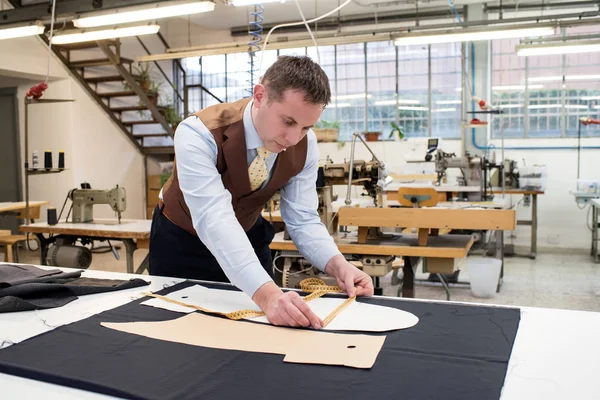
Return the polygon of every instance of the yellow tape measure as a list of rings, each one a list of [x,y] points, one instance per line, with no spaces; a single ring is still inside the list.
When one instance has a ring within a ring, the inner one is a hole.
[[[191,308],[210,314],[220,315],[232,320],[237,320],[254,317],[265,316],[265,312],[247,309],[226,313],[209,310],[196,305],[186,303],[163,296],[143,291],[143,295],[160,299],[173,304]],[[328,293],[343,293],[343,290],[337,286],[330,286],[325,284],[325,282],[317,278],[309,278],[300,282],[300,286],[303,291],[312,293],[302,299],[307,302],[320,297]],[[355,300],[356,295],[347,299],[333,311],[323,320],[324,326],[326,326],[344,309]]]

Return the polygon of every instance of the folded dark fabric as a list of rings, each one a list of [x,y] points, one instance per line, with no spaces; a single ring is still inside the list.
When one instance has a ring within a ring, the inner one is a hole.
[[[32,265],[18,264],[0,264],[0,288],[30,282],[41,281],[50,276],[60,275],[65,273],[58,269],[54,269],[48,270],[39,268]]]
[[[78,296],[122,290],[148,285],[147,281],[138,278],[127,280],[100,279],[81,277],[81,271],[65,272],[57,269],[51,270],[44,270],[31,265],[0,264],[0,313],[23,311],[61,307],[77,299]]]

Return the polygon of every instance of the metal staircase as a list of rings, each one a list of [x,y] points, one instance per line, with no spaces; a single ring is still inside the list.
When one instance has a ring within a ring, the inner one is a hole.
[[[140,77],[134,73],[133,60],[121,56],[121,44],[118,39],[65,45],[56,45],[52,46],[53,51],[72,72],[86,90],[111,118],[121,130],[144,155],[157,154],[173,155],[173,128],[165,118],[164,112],[166,107],[153,102],[139,84]]]

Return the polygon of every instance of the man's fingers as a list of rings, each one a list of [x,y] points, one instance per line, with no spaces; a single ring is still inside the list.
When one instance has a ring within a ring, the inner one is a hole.
[[[297,298],[292,298],[290,302],[287,305],[286,310],[291,317],[296,322],[298,326],[306,327],[310,325],[310,321],[308,319],[298,308],[296,304]],[[299,301],[303,302],[302,300]]]
[[[309,320],[309,325],[316,329],[320,329],[323,325],[323,321],[313,312],[303,299],[299,297],[293,299],[294,304],[303,315]]]
[[[347,293],[349,297],[353,297],[355,295],[354,280],[354,275],[348,273],[345,279],[344,284],[345,287],[343,288]]]

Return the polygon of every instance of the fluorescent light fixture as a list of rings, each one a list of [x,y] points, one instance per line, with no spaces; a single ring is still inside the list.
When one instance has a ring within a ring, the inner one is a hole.
[[[399,110],[410,111],[428,111],[428,107],[422,107],[404,106],[399,106],[398,108]]]
[[[407,45],[417,45],[474,41],[515,38],[534,37],[554,35],[556,30],[552,27],[539,27],[503,29],[491,30],[491,27],[487,27],[486,30],[459,30],[455,29],[441,33],[417,34],[397,38],[394,43],[396,46]]]
[[[332,99],[339,100],[345,100],[366,98],[370,98],[373,96],[370,94],[360,93],[358,94],[351,94],[335,96],[332,96]]]
[[[350,107],[353,105],[350,103],[332,103],[327,106],[327,107],[336,108],[345,108]]]
[[[457,87],[456,89],[455,87],[455,91],[460,92],[462,92],[462,88],[461,87]]]
[[[33,25],[24,26],[2,29],[0,29],[0,40],[5,39],[9,39],[22,37],[39,35],[44,33],[44,26],[35,24]]]
[[[53,36],[52,40],[52,44],[66,44],[109,39],[144,35],[157,33],[160,29],[160,25],[144,25],[140,26],[136,26],[121,28],[91,31],[82,31],[74,33],[69,33]]]
[[[441,105],[458,104],[462,104],[462,101],[460,100],[444,100],[440,101],[436,101],[436,104]]]
[[[580,100],[587,101],[596,100],[600,100],[600,96],[584,96],[580,98],[582,99]]]
[[[592,108],[596,109],[600,109],[600,105],[597,105]]]
[[[508,91],[525,90],[525,86],[523,85],[508,85],[504,86],[492,86],[492,90],[495,91]],[[529,89],[542,89],[544,86],[540,84],[535,84],[531,85],[527,85]]]
[[[228,4],[230,4],[234,6],[243,6],[259,4],[268,3],[273,3],[277,2],[281,3],[285,3],[285,0],[228,0]]]
[[[92,15],[88,17],[77,18],[72,21],[75,27],[84,28],[96,27],[109,25],[113,26],[118,24],[145,21],[206,12],[213,11],[216,5],[211,1],[196,1],[192,2],[188,0],[184,2],[157,3],[151,7],[141,8],[125,8],[108,12],[101,15]]]
[[[600,75],[573,75],[569,76],[565,76],[565,81],[593,80],[600,80]],[[562,81],[562,76],[549,76],[547,77],[536,77],[527,79],[530,82],[551,82]]]
[[[432,113],[452,112],[456,112],[456,108],[441,108],[437,109],[432,109]]]
[[[506,104],[502,105],[498,105],[497,107],[503,109],[520,108],[521,108],[525,105],[521,104]]]
[[[572,54],[590,52],[600,52],[600,40],[586,40],[584,41],[574,41],[558,43],[535,44],[523,45],[516,45],[517,56],[538,56],[545,55],[568,54]]]
[[[555,108],[561,108],[562,106],[562,104],[558,103],[552,103],[550,104],[532,105],[530,105],[529,104],[528,109],[536,109]]]
[[[382,101],[378,101],[374,102],[375,106],[396,105],[396,104],[396,100],[384,100]],[[397,102],[399,104],[414,104],[412,105],[420,104],[420,100],[404,99],[399,99]]]
[[[588,109],[588,106],[584,105],[579,105],[570,104],[563,106],[567,109]]]

